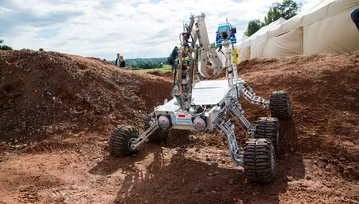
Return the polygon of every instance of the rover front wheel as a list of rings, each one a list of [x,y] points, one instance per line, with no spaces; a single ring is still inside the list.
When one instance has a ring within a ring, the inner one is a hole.
[[[139,136],[139,133],[136,128],[133,127],[128,125],[122,125],[114,130],[112,134],[109,139],[108,146],[109,144],[109,151],[111,155],[118,156],[125,156],[130,155],[136,153],[136,150],[131,149],[131,144],[136,141]]]
[[[248,180],[255,183],[270,183],[275,178],[276,172],[276,162],[274,149],[270,140],[266,139],[249,139],[246,143],[244,147],[244,172]]]
[[[275,91],[274,93],[273,91],[270,97],[270,103],[269,107],[271,112],[271,116],[280,119],[288,119],[291,117],[292,113],[292,111],[289,97],[287,93],[283,91]]]

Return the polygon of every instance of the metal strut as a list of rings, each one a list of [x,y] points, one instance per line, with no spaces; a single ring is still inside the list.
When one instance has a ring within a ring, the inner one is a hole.
[[[247,82],[243,81],[242,80],[243,87],[241,91],[241,95],[243,95],[245,99],[249,102],[253,104],[262,105],[263,105],[265,109],[269,109],[269,102],[267,101],[263,98],[259,96],[256,96],[256,95],[253,91],[251,87],[249,86]]]
[[[253,136],[255,131],[255,127],[246,119],[244,115],[244,111],[238,101],[237,101],[233,103],[232,104],[230,108],[230,114],[233,116],[243,129],[249,136]]]
[[[147,138],[155,131],[159,128],[156,122],[152,122],[152,124],[150,121],[150,125],[151,125],[145,132],[141,134],[137,140],[133,143],[133,142],[131,143],[130,148],[132,150],[134,150],[143,143],[144,143]]]
[[[218,118],[216,122],[217,131],[223,136],[227,139],[230,157],[233,162],[237,165],[243,165],[243,154],[239,149],[236,139],[234,131],[234,126],[226,115],[224,111],[218,114]]]

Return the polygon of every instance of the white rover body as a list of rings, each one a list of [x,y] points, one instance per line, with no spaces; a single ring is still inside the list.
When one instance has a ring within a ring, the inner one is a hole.
[[[209,43],[205,21],[205,14],[197,16],[191,16],[189,25],[184,25],[184,32],[180,34],[181,46],[176,64],[175,80],[172,92],[173,99],[160,106],[155,107],[153,113],[145,120],[144,133],[140,135],[134,127],[127,125],[123,125],[117,128],[109,138],[109,152],[116,156],[123,156],[135,153],[138,147],[145,142],[147,138],[155,140],[163,140],[167,138],[169,130],[175,129],[210,132],[216,129],[226,139],[231,159],[236,164],[244,167],[245,174],[250,181],[261,183],[270,183],[275,177],[276,171],[275,152],[278,148],[279,130],[279,124],[278,119],[286,119],[291,117],[291,109],[288,95],[282,91],[272,93],[269,101],[256,95],[246,82],[238,76],[236,63],[240,62],[233,45],[236,41],[236,29],[227,22],[219,25],[216,38],[216,45],[220,47],[218,52]],[[271,111],[272,117],[261,117],[254,126],[245,118],[244,111],[238,101],[241,96],[253,104],[258,104]],[[237,143],[231,118],[235,120],[245,131],[249,139],[241,150]],[[201,80],[201,78],[208,78],[207,65],[208,59],[213,67],[213,74],[218,74],[227,68],[227,80]],[[223,67],[218,53],[223,54],[226,58],[225,67]],[[222,47],[226,47],[226,51],[222,53]]]

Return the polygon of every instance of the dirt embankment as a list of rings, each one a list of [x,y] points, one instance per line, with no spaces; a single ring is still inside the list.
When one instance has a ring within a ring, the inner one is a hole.
[[[146,143],[135,157],[113,158],[106,152],[107,139],[113,128],[122,123],[132,124],[141,130],[145,116],[152,111],[154,106],[161,104],[165,98],[169,99],[173,80],[172,75],[147,74],[121,69],[101,60],[51,52],[19,51],[0,51],[0,174],[1,180],[0,203],[278,203],[359,203],[359,181],[359,51],[340,55],[319,54],[275,59],[255,59],[241,62],[238,66],[240,76],[250,84],[256,94],[268,99],[272,91],[283,90],[288,91],[293,107],[293,116],[291,120],[281,122],[281,135],[277,157],[277,177],[273,183],[265,186],[248,183],[240,167],[235,167],[228,157],[227,145],[217,133],[203,133],[173,134],[167,142],[159,144]],[[269,116],[268,112],[241,99],[241,103],[245,109],[245,115],[252,123],[260,116]],[[238,127],[236,132],[239,142],[243,142],[243,134]]]
[[[27,52],[12,51],[0,53],[0,76],[1,80],[0,87],[0,111],[2,116],[0,120],[0,142],[25,143],[29,141],[40,141],[54,134],[60,135],[62,134],[77,133],[84,130],[105,130],[108,124],[117,124],[122,121],[134,124],[143,119],[146,113],[151,111],[154,106],[162,102],[164,98],[169,98],[170,82],[161,78],[117,68],[106,62],[93,58],[87,58],[51,52]],[[161,86],[163,91],[158,91]]]

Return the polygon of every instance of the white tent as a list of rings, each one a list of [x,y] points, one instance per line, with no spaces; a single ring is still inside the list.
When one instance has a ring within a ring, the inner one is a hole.
[[[251,59],[257,57],[283,57],[304,54],[319,53],[326,52],[339,54],[352,51],[359,49],[359,32],[351,20],[350,13],[354,8],[359,7],[359,0],[321,0],[310,8],[300,13],[287,21],[283,20],[277,21],[261,29],[245,41],[237,46],[241,60]]]
[[[255,33],[250,37],[238,42],[239,56],[240,59],[243,60],[256,57],[263,57],[263,50],[265,43],[268,39],[267,35],[269,30],[275,29],[279,27],[286,21],[284,18],[281,18],[276,21],[264,27],[263,27]]]

